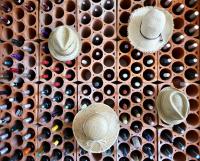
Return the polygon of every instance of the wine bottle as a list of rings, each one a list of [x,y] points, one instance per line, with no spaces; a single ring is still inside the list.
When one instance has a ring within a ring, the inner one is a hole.
[[[104,74],[104,78],[108,81],[111,81],[114,77],[115,75],[113,70],[109,69],[105,70]]]
[[[122,99],[119,104],[121,106],[119,107],[125,110],[127,110],[129,108],[130,104],[129,100],[125,99]]]
[[[155,76],[154,72],[152,70],[148,69],[144,71],[143,76],[147,81],[148,81],[152,80]]]
[[[68,70],[66,74],[65,78],[71,81],[75,78],[75,74],[73,70]]]
[[[152,126],[155,125],[155,124],[153,116],[147,114],[147,115],[144,116],[144,122],[147,124]]]
[[[132,58],[136,60],[138,60],[142,58],[143,54],[139,51],[135,49],[134,49],[131,54]]]
[[[93,86],[98,89],[102,87],[103,83],[102,78],[98,77],[94,77],[92,81]]]
[[[193,7],[197,4],[198,0],[188,0],[187,2],[186,0],[186,5],[189,7]]]
[[[10,83],[12,84],[9,84],[13,87],[20,88],[23,86],[24,81],[20,78],[18,79],[13,82]]]
[[[172,61],[172,60],[168,55],[164,55],[160,57],[160,61],[161,65],[166,66],[168,66]]]
[[[5,140],[10,138],[11,136],[11,132],[10,134],[9,130],[5,130],[5,132],[4,133],[0,135],[0,141],[5,141]]]
[[[0,16],[0,23],[2,23],[7,26],[11,25],[13,20],[11,18],[7,17]]]
[[[35,6],[31,3],[27,4],[24,5],[25,10],[29,12],[33,12],[35,10]]]
[[[167,8],[171,5],[172,1],[173,0],[162,0],[161,3],[161,5],[165,8]]]
[[[124,141],[128,140],[128,139],[130,135],[129,131],[126,129],[121,129],[119,133],[119,135]]]
[[[47,80],[51,78],[51,76],[49,73],[47,74],[40,75],[42,76],[40,77]]]
[[[119,90],[120,94],[124,96],[128,95],[130,91],[130,87],[126,85],[122,85]]]
[[[42,130],[41,134],[38,136],[38,140],[41,141],[44,139],[48,139],[50,137],[51,133],[51,132],[48,128],[44,127]]]
[[[59,150],[58,149],[54,149],[53,152],[53,153],[50,159],[52,161],[56,161],[61,159],[62,157],[62,152]]]
[[[83,0],[81,4],[81,10],[86,11],[90,8],[91,5],[89,0]]]
[[[168,42],[164,47],[163,46],[161,50],[164,52],[166,52],[170,50],[171,46],[170,42],[169,44]]]
[[[30,153],[34,152],[35,148],[34,144],[32,142],[28,142],[26,146],[23,150],[23,154],[26,155],[30,154]]]
[[[191,51],[195,50],[198,46],[198,44],[196,42],[192,43],[189,41],[190,42],[186,42],[185,47],[187,51]]]
[[[11,57],[19,61],[21,61],[23,59],[23,55],[22,55],[19,53],[14,53],[10,55]]]
[[[16,108],[15,115],[19,117],[22,116],[23,112],[22,106],[21,108],[20,106]]]
[[[176,34],[172,36],[173,41],[178,44],[182,42],[184,39],[185,38],[184,35],[180,34],[181,35]]]
[[[51,10],[52,8],[53,7],[47,4],[48,3],[43,2],[42,5],[42,9],[47,12]]]
[[[41,146],[39,148],[36,153],[36,156],[39,158],[44,154],[48,152],[50,149],[50,144],[49,143],[45,141],[46,142],[43,142]]]
[[[43,28],[42,27],[41,32],[42,37],[47,38],[48,38],[51,32],[51,29],[49,28]]]
[[[25,0],[13,0],[16,5],[21,5],[24,1]]]
[[[191,55],[187,55],[185,58],[185,63],[189,66],[195,65],[198,61],[199,60],[195,57],[197,56]]]
[[[129,152],[129,148],[127,144],[125,143],[121,143],[119,146],[119,150],[120,150],[123,156],[127,156],[127,155]]]
[[[148,155],[149,159],[153,160],[154,156],[153,158],[153,147],[148,144],[145,144],[143,147],[144,154],[145,153]]]
[[[0,156],[2,156],[10,152],[11,148],[11,147],[6,144],[5,146],[0,149]]]
[[[103,39],[100,35],[95,35],[92,40],[92,43],[95,45],[100,45],[102,43]]]
[[[21,150],[17,149],[17,151],[16,149],[13,155],[10,159],[9,161],[18,161],[22,159],[23,158],[23,154]]]
[[[141,145],[139,137],[135,136],[134,135],[131,139],[131,143],[133,144],[133,147],[137,149],[141,147]]]
[[[148,99],[144,101],[143,105],[146,110],[153,110],[154,108],[154,102],[152,100]]]
[[[128,124],[129,123],[128,118],[129,117],[125,114],[122,114],[120,117],[121,120],[123,124]]]
[[[16,47],[21,47],[24,43],[24,41],[23,40],[11,39],[11,42],[12,44],[18,46]]]
[[[24,120],[23,118],[23,122],[26,123],[32,123],[34,118],[31,116],[27,116]]]
[[[166,80],[170,78],[171,77],[171,73],[167,71],[165,72],[166,71],[161,71],[160,74],[161,79]]]
[[[62,115],[63,112],[62,107],[61,107],[57,105],[56,107],[55,105],[53,112],[51,114],[52,117],[54,117]]]
[[[179,65],[173,64],[172,66],[172,70],[176,73],[180,73],[184,70],[184,66],[183,65]]]
[[[110,0],[106,0],[104,4],[104,8],[107,10],[111,10],[112,9],[114,4],[113,5],[114,2]]]
[[[179,125],[174,125],[173,128],[174,131],[180,134],[184,134],[185,131],[186,130]]]
[[[53,102],[61,102],[62,100],[62,94],[60,93],[55,93],[53,98],[52,99]]]
[[[12,72],[11,74],[8,70],[7,72],[3,73],[0,75],[0,79],[11,80],[12,78]]]
[[[4,3],[0,4],[0,7],[3,11],[7,13],[11,11],[11,7],[5,3],[3,4]]]
[[[3,63],[3,65],[9,67],[9,68],[13,65],[13,61],[9,60],[5,60]]]
[[[81,63],[84,67],[85,66],[89,65],[89,62],[87,60],[83,59],[82,58]]]
[[[40,118],[40,123],[48,123],[51,119],[51,114],[47,112],[44,112],[42,116]]]
[[[175,147],[176,147],[181,150],[184,150],[185,148],[184,142],[178,139],[175,139],[173,143]]]
[[[140,80],[136,79],[133,78],[131,83],[133,88],[137,88],[141,87],[141,83]]]
[[[23,104],[22,107],[24,109],[29,109],[33,106],[32,105],[31,103],[26,103],[28,104]]]
[[[141,126],[138,122],[134,122],[133,124],[132,122],[131,128],[135,133],[139,133],[141,130]]]
[[[179,4],[181,5],[178,5],[173,8],[173,12],[178,15],[182,13],[184,11],[185,5],[183,4]]]
[[[91,19],[90,15],[88,14],[84,14],[81,19],[81,23],[85,25],[89,23]]]
[[[200,155],[198,150],[195,146],[195,149],[194,146],[189,146],[191,147],[188,147],[186,151],[187,151],[187,155],[188,154],[192,157],[198,159],[196,160],[200,160]]]
[[[23,129],[23,125],[21,121],[17,120],[13,126],[12,126],[10,130],[12,133],[16,133],[21,131]]]
[[[75,105],[73,100],[69,98],[67,99],[66,100],[65,105],[65,109],[72,109],[74,106]]]
[[[42,91],[41,90],[41,94],[46,95],[46,96],[50,95],[52,91],[50,86],[49,85],[45,85]]]
[[[190,22],[194,20],[198,17],[199,13],[199,11],[189,11],[187,12],[186,12],[185,16],[186,20]]]
[[[5,90],[0,91],[0,95],[9,95],[11,92],[10,93],[9,89],[5,89]]]
[[[131,113],[134,117],[138,117],[139,118],[141,116],[142,112],[141,108],[138,106],[136,106],[132,108]]]
[[[186,70],[185,72],[185,76],[188,80],[192,80],[198,78],[199,77],[198,73],[194,70]]]
[[[142,99],[140,95],[137,94],[139,93],[133,93],[131,97],[132,101],[135,103],[139,103],[143,100]]]
[[[62,137],[58,135],[54,135],[53,142],[54,145],[57,146],[61,144],[62,142]]]
[[[34,137],[35,133],[33,129],[29,128],[27,131],[27,133],[22,136],[23,141],[26,141]]]
[[[141,68],[140,64],[134,63],[131,67],[132,72],[137,74],[141,72],[142,68]]]
[[[33,52],[33,48],[32,48],[28,46],[24,46],[26,45],[22,46],[22,50],[26,51],[27,52],[32,53]]]
[[[153,132],[149,129],[145,130],[144,130],[142,134],[142,135],[146,140],[150,142],[153,141],[154,137],[153,139]]]
[[[11,120],[11,117],[7,112],[4,117],[0,119],[0,125],[4,125],[8,124]]]
[[[146,56],[143,61],[144,65],[148,67],[152,66],[154,63],[154,59],[152,57],[148,56]]]
[[[75,90],[73,86],[71,85],[67,85],[65,92],[68,96],[72,96],[74,94]]]
[[[43,109],[49,109],[51,106],[51,101],[47,99],[45,99],[42,104],[41,107]]]
[[[172,154],[171,149],[167,148],[169,147],[167,146],[161,150],[164,155],[170,158],[172,158]]]
[[[144,92],[146,96],[152,96],[154,93],[155,92],[151,89],[144,89]]]
[[[190,25],[186,26],[185,31],[189,36],[191,36],[196,33],[196,31],[200,30],[199,29],[199,26],[197,25],[188,26]]]
[[[87,85],[83,85],[82,89],[82,93],[85,95],[90,95],[91,93],[91,88]]]
[[[33,95],[34,91],[33,87],[28,87],[27,90],[23,91],[22,92],[22,93],[24,96],[28,95],[29,96]]]
[[[62,126],[60,123],[56,123],[52,126],[51,131],[54,132],[59,130],[63,127]]]
[[[95,17],[99,17],[102,13],[102,8],[99,6],[95,6],[93,10],[92,15]]]
[[[92,56],[95,60],[100,60],[102,58],[103,54],[103,52],[99,49],[98,48],[94,50]]]
[[[129,43],[125,41],[121,43],[120,46],[120,51],[124,53],[126,53],[130,51],[131,47]]]
[[[172,136],[168,131],[164,130],[161,134],[161,138],[165,140],[166,141],[171,142],[169,143],[173,143],[173,139]]]

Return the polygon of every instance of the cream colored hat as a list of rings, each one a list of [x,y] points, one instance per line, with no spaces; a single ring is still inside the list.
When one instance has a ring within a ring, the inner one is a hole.
[[[159,116],[161,120],[168,124],[174,125],[182,122],[186,119],[189,112],[190,107],[189,102],[187,98],[183,93],[179,91],[174,88],[169,87],[165,87],[165,88],[161,90],[157,97],[156,101],[156,105],[158,113]]]
[[[79,145],[85,150],[92,153],[100,153],[105,151],[111,147],[115,142],[118,136],[119,130],[119,122],[118,117],[114,110],[110,107],[104,104],[100,103],[94,103],[84,109],[83,109],[77,113],[73,121],[73,126],[72,126],[74,134],[75,137]]]
[[[168,41],[172,35],[174,26],[173,19],[172,15],[166,10],[165,9],[149,6],[147,7],[143,7],[135,10],[131,15],[129,20],[128,29],[128,38],[131,44],[137,49],[143,52],[154,52],[162,48]]]
[[[74,59],[79,55],[81,47],[81,41],[79,36],[77,32],[72,28],[68,26],[59,26],[52,31],[49,37],[48,44],[49,49],[52,56],[56,59],[60,61],[65,61]]]

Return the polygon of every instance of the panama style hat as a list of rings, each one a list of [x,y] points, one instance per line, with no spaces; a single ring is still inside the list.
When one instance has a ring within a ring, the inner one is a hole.
[[[150,6],[146,7],[143,7],[135,10],[131,15],[129,20],[128,29],[128,38],[131,44],[137,49],[143,52],[154,52],[162,48],[168,41],[172,35],[174,26],[173,18],[171,14],[168,11],[161,8],[154,7]]]
[[[92,153],[100,153],[105,151],[111,147],[115,142],[118,136],[119,132],[119,122],[118,117],[114,110],[110,107],[102,103],[94,103],[78,112],[74,118],[72,127],[73,129],[74,135],[79,145],[85,150]]]
[[[56,59],[60,61],[65,61],[74,59],[79,55],[81,47],[81,42],[80,38],[78,34],[74,29],[70,27],[65,25],[66,26],[60,26],[54,29],[51,33],[49,37],[48,44],[49,49],[52,56]]]
[[[157,97],[156,101],[156,105],[158,113],[159,116],[161,120],[168,124],[173,125],[178,124],[182,122],[186,119],[189,112],[189,108],[190,108],[189,102],[187,98],[183,93],[179,91],[174,88],[169,87],[165,87],[165,88],[161,90]]]

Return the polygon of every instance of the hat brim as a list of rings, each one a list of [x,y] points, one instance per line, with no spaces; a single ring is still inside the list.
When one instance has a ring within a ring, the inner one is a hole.
[[[92,153],[100,153],[105,151],[111,147],[115,142],[117,139],[119,132],[119,128],[120,130],[119,124],[118,117],[112,108],[104,104],[100,103],[95,103],[93,106],[93,104],[88,107],[87,108],[82,110],[77,113],[73,121],[73,125],[72,126],[74,134],[75,137],[79,145],[85,150]],[[83,130],[81,127],[81,126],[85,121],[88,117],[90,115],[94,113],[102,113],[106,118],[109,124],[109,130],[109,131],[103,140],[105,140],[105,143],[100,147],[98,143],[94,143],[94,144],[92,147],[87,144],[87,140],[88,142],[89,140],[85,135]],[[112,123],[112,126],[110,126],[111,125]]]
[[[156,99],[156,106],[158,114],[161,120],[166,123],[170,125],[174,125],[179,124],[184,121],[182,120],[173,120],[167,118],[169,117],[166,117],[162,111],[161,105],[161,101],[163,96],[163,93],[167,91],[171,91],[169,90],[173,91],[174,89],[170,87],[165,87],[165,88],[161,90],[157,98]]]
[[[57,52],[56,51],[54,48],[53,41],[53,31],[55,30],[53,30],[49,37],[48,42],[48,47],[51,54],[54,58],[60,61],[66,61],[75,59],[79,54],[81,49],[81,40],[79,35],[77,34],[75,34],[75,39],[78,45],[77,46],[74,52],[72,53],[74,54],[69,54],[63,55],[61,52],[60,54]],[[75,29],[70,28],[73,30]],[[65,27],[64,25],[63,27]],[[67,27],[69,27],[68,25]]]
[[[128,38],[131,44],[137,49],[143,52],[151,52],[149,53],[155,52],[162,48],[169,40],[172,35],[174,27],[173,16],[167,11],[161,8],[154,7],[150,6],[146,7],[143,7],[135,10],[131,15],[129,20],[128,29]],[[161,33],[163,40],[164,41],[160,41],[160,39],[158,38],[154,40],[150,40],[146,39],[141,35],[140,30],[140,25],[142,21],[142,19],[148,11],[149,12],[152,8],[154,8],[158,9],[163,12],[166,18],[166,23],[162,33]]]

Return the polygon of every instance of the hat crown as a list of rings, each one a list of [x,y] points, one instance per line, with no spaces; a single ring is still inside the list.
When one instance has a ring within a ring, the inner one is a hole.
[[[107,133],[108,129],[108,125],[107,121],[103,116],[103,115],[96,113],[94,114],[86,119],[86,120],[83,125],[83,130],[85,134],[89,139],[94,140],[99,140],[105,137]]]
[[[165,16],[163,12],[157,9],[151,9],[150,11],[146,13],[142,20],[141,25],[141,33],[146,37],[150,39],[153,39],[158,37],[162,32],[165,26],[166,20]]]

